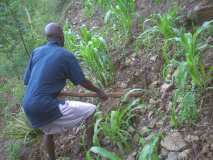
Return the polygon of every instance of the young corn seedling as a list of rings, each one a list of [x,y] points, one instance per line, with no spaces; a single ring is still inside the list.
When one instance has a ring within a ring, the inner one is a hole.
[[[171,47],[175,44],[173,42],[175,37],[180,34],[181,30],[179,28],[179,30],[175,28],[178,17],[176,13],[176,10],[173,10],[163,15],[158,14],[156,15],[152,15],[152,17],[151,18],[144,21],[144,28],[147,28],[145,27],[147,23],[151,23],[152,27],[148,27],[150,28],[144,30],[144,32],[140,35],[138,39],[141,39],[142,44],[144,47],[146,52],[148,53],[152,53],[154,47],[154,52],[157,53],[161,52],[162,53],[163,63],[163,72],[162,72],[164,79],[167,77],[168,71],[169,70],[168,65],[172,62],[170,62],[173,57],[173,56],[170,51]]]
[[[206,22],[193,33],[186,33],[182,34],[180,38],[176,38],[181,44],[185,50],[186,63],[187,63],[188,70],[192,80],[192,84],[195,85],[202,87],[205,87],[206,83],[207,83],[211,76],[205,71],[205,67],[201,57],[201,54],[200,49],[202,49],[207,45],[199,43],[199,37],[201,34],[203,32],[208,29],[213,22],[213,21],[208,21],[210,22]]]
[[[110,24],[115,26],[116,30],[122,29],[122,34],[125,34],[127,38],[131,37],[131,31],[133,23],[133,17],[135,13],[136,9],[135,2],[134,0],[118,0],[114,2],[114,3],[108,11],[105,16],[104,20],[106,24]]]
[[[90,32],[86,26],[82,26],[80,31],[80,35],[78,35],[72,32],[68,27],[68,25],[65,25],[64,29],[65,41],[65,47],[73,52],[80,59],[86,64],[87,70],[88,71],[89,71],[88,75],[93,79],[96,81],[99,86],[107,86],[113,83],[114,83],[115,68],[111,58],[109,54],[108,53],[107,45],[105,41],[102,37],[98,35],[94,35]]]
[[[140,145],[142,145],[143,146],[141,150],[139,152],[137,156],[137,160],[160,160],[159,156],[158,155],[158,151],[159,143],[162,137],[162,135],[160,134],[156,135],[153,135],[151,140],[150,143],[146,143],[143,139],[142,137],[140,140]]]
[[[104,148],[98,146],[94,146],[90,148],[90,149],[86,154],[86,160],[94,160],[94,157],[91,156],[91,152],[96,154],[102,157],[106,158],[110,160],[120,160],[122,159],[115,154],[109,151]]]
[[[189,89],[187,85],[188,83],[188,76],[189,74],[187,70],[187,64],[184,60],[183,62],[173,61],[177,66],[178,74],[174,76],[176,87],[178,89],[175,90],[172,103],[171,114],[171,125],[176,128],[177,128],[186,122],[189,123],[193,123],[197,120],[198,116],[198,110],[195,97],[196,95],[194,91],[190,88]],[[181,110],[178,113],[177,109]]]
[[[101,132],[106,138],[109,141],[114,145],[116,145],[122,152],[124,148],[128,148],[130,147],[128,143],[130,136],[129,132],[127,131],[129,126],[131,126],[131,119],[135,116],[133,111],[139,108],[137,107],[136,107],[139,102],[139,100],[136,100],[132,102],[132,103],[125,107],[126,106],[122,106],[120,109],[112,111],[105,117],[101,117],[96,121],[93,140],[93,144],[95,145],[99,145],[99,139],[97,138],[99,133]]]
[[[68,24],[67,22],[64,26],[64,30],[65,44],[65,48],[66,48],[72,52],[73,52],[76,56],[78,52],[80,47],[79,44],[79,36],[76,34],[69,28]]]
[[[85,26],[81,28],[81,36],[82,40],[80,44],[80,57],[85,63],[86,64],[89,71],[90,77],[95,77],[96,81],[99,86],[107,86],[113,83],[114,81],[115,69],[111,58],[108,54],[107,45],[104,39],[101,37],[97,35],[92,35],[90,31],[89,31]]]

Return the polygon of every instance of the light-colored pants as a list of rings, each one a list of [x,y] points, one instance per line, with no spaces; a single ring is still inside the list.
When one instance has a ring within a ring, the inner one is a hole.
[[[95,112],[96,108],[96,106],[92,104],[78,101],[66,101],[64,105],[59,104],[59,108],[63,116],[56,120],[40,128],[46,135],[53,134],[61,133],[66,131],[71,128],[78,126],[85,120]]]

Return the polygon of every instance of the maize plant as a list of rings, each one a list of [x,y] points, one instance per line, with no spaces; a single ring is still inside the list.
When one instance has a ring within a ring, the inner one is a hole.
[[[173,58],[171,54],[170,53],[170,49],[173,44],[174,38],[180,34],[181,33],[181,29],[177,30],[179,29],[175,28],[175,24],[178,19],[178,17],[176,13],[176,10],[174,10],[167,13],[168,14],[160,15],[161,14],[154,15],[149,19],[144,22],[144,26],[147,24],[145,23],[151,22],[153,26],[145,30],[138,38],[140,41],[141,39],[143,46],[144,44],[145,49],[145,51],[147,47],[150,54],[149,50],[153,51],[153,48],[155,48],[156,52],[161,52],[164,64],[163,67],[163,72],[162,72],[164,79],[167,76],[169,68],[168,65],[172,62],[170,62]],[[153,42],[154,40],[154,44]]]
[[[136,12],[136,5],[134,0],[118,0],[114,2],[114,3],[111,7],[107,12],[104,19],[105,23],[109,23],[113,25],[117,30],[121,29],[123,34],[128,34],[125,36],[130,37],[131,35],[131,31],[133,23],[133,18]]]
[[[139,100],[138,99],[134,101],[126,107],[122,106],[122,108],[110,112],[106,117],[102,116],[100,116],[98,120],[96,122],[95,127],[93,140],[93,144],[98,145],[99,145],[99,142],[98,135],[101,131],[106,138],[108,140],[114,145],[116,145],[122,152],[123,148],[128,148],[130,147],[128,143],[130,136],[129,132],[127,131],[129,126],[131,126],[131,119],[135,116],[133,111],[140,108],[136,106],[139,104]]]
[[[137,156],[137,160],[160,160],[159,156],[158,155],[158,151],[159,143],[162,138],[162,134],[156,134],[158,135],[153,135],[151,138],[150,143],[146,143],[143,137],[140,140],[140,145],[142,145],[142,149],[139,152]]]
[[[109,54],[108,53],[107,45],[105,41],[102,37],[98,35],[94,35],[90,32],[86,26],[82,26],[80,30],[80,35],[76,34],[70,30],[66,24],[64,28],[65,38],[65,47],[73,52],[79,58],[86,64],[87,71],[89,76],[96,81],[99,86],[107,86],[113,83],[114,82],[115,72],[115,68],[111,58]]]
[[[80,45],[78,44],[79,38],[79,36],[72,31],[69,27],[67,23],[64,25],[64,30],[65,44],[65,48],[66,48],[74,53],[78,54],[76,53],[79,51]]]
[[[118,157],[118,156],[111,152],[101,147],[97,146],[94,146],[90,148],[90,149],[86,154],[86,160],[93,160],[95,159],[91,156],[91,152],[96,154],[102,157],[106,158],[110,160],[120,160],[122,159]]]
[[[115,69],[111,58],[108,54],[107,45],[104,39],[100,36],[96,35],[92,35],[90,31],[84,26],[81,29],[81,33],[80,52],[80,57],[85,63],[89,71],[89,75],[93,78],[94,76],[96,81],[99,86],[107,86],[113,83],[114,79]]]
[[[200,43],[199,42],[199,37],[201,34],[203,32],[208,29],[213,22],[213,21],[208,21],[210,22],[206,22],[193,33],[183,33],[180,38],[176,38],[176,40],[180,42],[180,43],[183,47],[185,51],[186,63],[187,63],[188,71],[190,75],[192,80],[192,84],[202,87],[204,87],[208,81],[211,77],[208,71],[205,70],[205,66],[202,60],[201,55],[201,51],[199,51],[208,45]]]

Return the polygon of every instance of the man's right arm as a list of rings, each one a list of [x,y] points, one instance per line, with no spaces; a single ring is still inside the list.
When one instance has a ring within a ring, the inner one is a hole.
[[[108,98],[108,96],[104,93],[105,92],[95,86],[94,84],[93,86],[93,83],[87,79],[85,79],[80,85],[86,89],[97,93],[98,96],[103,100],[107,100]]]

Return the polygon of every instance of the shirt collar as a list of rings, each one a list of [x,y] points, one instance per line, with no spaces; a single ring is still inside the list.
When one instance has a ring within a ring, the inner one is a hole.
[[[59,47],[59,43],[56,41],[48,41],[47,45],[58,45]]]

